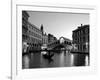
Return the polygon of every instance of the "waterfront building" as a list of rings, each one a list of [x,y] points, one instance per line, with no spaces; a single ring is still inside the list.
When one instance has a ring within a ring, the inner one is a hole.
[[[29,16],[27,12],[26,11],[22,11],[22,40],[23,42],[27,42],[28,34],[27,35],[28,29],[28,20]]]
[[[42,33],[42,44],[48,44],[48,36],[44,31],[43,23],[42,25],[41,23],[41,28],[40,29]]]
[[[80,25],[75,31],[74,29],[72,37],[73,39],[73,44],[77,47],[76,51],[81,52],[89,52],[89,25],[82,25],[81,23],[81,27]]]
[[[36,50],[41,48],[42,42],[42,32],[38,27],[34,25],[29,22],[28,23],[28,42],[30,46],[31,50]]]
[[[48,35],[46,33],[42,35],[42,43],[44,44],[48,44]]]
[[[49,44],[47,43],[50,42],[48,43],[53,42],[57,40],[57,38],[51,34],[46,34],[46,32],[44,32],[44,27],[42,23],[39,29],[36,25],[32,24],[28,21],[29,15],[26,11],[22,11],[22,43],[26,44],[23,46],[25,47],[22,46],[23,49],[24,47],[27,48],[28,46],[28,50],[34,50],[41,49],[41,46]]]
[[[27,46],[28,40],[28,20],[29,16],[27,12],[26,11],[22,11],[22,51],[23,53],[27,51],[27,50],[28,44]]]
[[[29,43],[42,44],[42,33],[40,29],[36,26],[30,23],[28,23],[28,34],[29,36],[28,41]]]
[[[50,34],[48,34],[48,43],[53,43],[51,42],[57,41],[57,39],[54,35]]]
[[[22,11],[22,48],[24,48],[25,47],[26,48],[25,46],[29,47],[28,48],[28,50],[33,50],[40,49],[41,48],[42,40],[42,31],[40,30],[41,29],[36,26],[32,24],[28,21],[29,15],[26,11]],[[24,49],[23,51],[25,51]],[[24,46],[24,44],[25,44],[25,45]]]

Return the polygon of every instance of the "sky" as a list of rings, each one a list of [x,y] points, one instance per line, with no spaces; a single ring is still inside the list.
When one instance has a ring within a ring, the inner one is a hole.
[[[43,24],[44,30],[44,32],[48,33],[46,34],[50,33],[52,34],[59,39],[61,36],[65,37],[72,40],[72,31],[76,29],[77,29],[78,26],[81,26],[82,23],[84,25],[89,24],[89,14],[83,13],[69,13],[65,12],[67,13],[62,12],[64,13],[56,12],[45,12],[41,11],[43,12],[35,11],[27,11],[30,17],[29,16],[29,21],[32,25],[33,24],[39,28],[41,27],[41,24]]]

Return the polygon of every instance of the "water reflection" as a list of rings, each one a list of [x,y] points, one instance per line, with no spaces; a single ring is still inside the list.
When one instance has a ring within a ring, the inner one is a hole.
[[[30,60],[28,55],[24,55],[24,57],[22,59],[22,64],[23,62],[22,68],[29,68],[29,62]]]
[[[73,66],[74,66],[74,55],[72,53],[71,57],[71,61],[70,65]]]
[[[88,66],[89,64],[89,58],[86,54],[85,61],[85,66]]]
[[[51,52],[43,51],[41,52],[37,52],[25,54],[22,58],[22,67],[23,69],[32,68],[41,68],[56,67],[64,67],[79,66],[88,66],[89,64],[89,59],[88,55],[82,54],[77,54],[69,53],[66,51],[55,52],[49,51]],[[53,56],[49,58],[48,57],[44,57],[45,54],[47,54],[51,56],[53,53]]]

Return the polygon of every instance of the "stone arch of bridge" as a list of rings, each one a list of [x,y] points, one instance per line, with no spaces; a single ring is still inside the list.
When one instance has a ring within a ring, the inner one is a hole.
[[[70,44],[71,46],[71,40],[68,39],[63,37],[60,37],[58,40],[49,44],[49,48],[54,49],[58,47],[62,47],[67,49],[67,47],[68,49]]]

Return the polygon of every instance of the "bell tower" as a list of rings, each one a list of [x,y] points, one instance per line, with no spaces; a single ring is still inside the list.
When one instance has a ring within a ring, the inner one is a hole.
[[[42,31],[42,35],[44,33],[43,24],[41,24],[41,28],[39,29]]]

